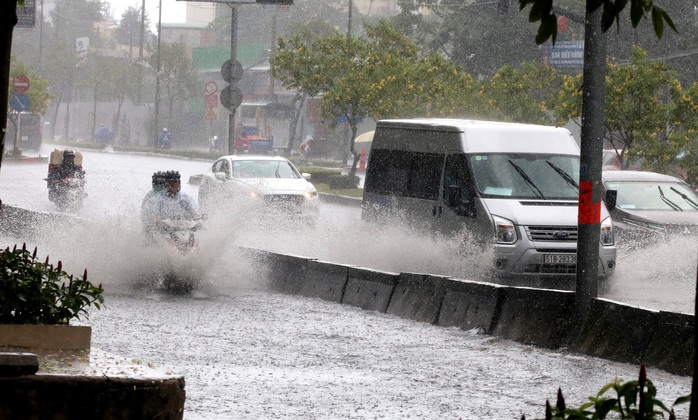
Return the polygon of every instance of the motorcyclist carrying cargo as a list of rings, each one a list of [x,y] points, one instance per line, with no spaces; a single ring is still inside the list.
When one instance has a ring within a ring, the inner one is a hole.
[[[157,226],[160,226],[163,219],[182,219],[191,220],[196,217],[194,201],[189,195],[180,191],[181,187],[181,177],[178,171],[168,171],[164,173],[165,186],[162,193],[156,194],[157,199],[151,211],[151,222]]]
[[[60,164],[56,168],[49,172],[48,177],[49,183],[51,181],[69,178],[84,178],[85,173],[80,166],[75,163],[75,151],[67,149],[63,153],[63,158]]]

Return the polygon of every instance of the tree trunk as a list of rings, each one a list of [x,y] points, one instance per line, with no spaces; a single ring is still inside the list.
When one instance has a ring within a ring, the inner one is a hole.
[[[296,133],[299,121],[301,117],[305,101],[307,97],[307,94],[300,95],[296,95],[293,102],[294,106],[297,101],[301,101],[294,115],[294,117],[291,121],[289,129],[289,140],[287,148],[287,156],[289,156],[291,152],[295,147]]]
[[[351,170],[349,176],[353,180],[356,175],[356,170],[358,162],[358,154],[355,149],[355,141],[357,130],[356,116],[352,116],[350,120],[351,133],[351,137],[349,142],[350,146],[350,150],[353,156],[353,160]]]

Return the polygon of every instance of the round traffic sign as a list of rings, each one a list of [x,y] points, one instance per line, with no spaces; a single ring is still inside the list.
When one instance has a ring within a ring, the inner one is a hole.
[[[236,109],[242,103],[243,97],[242,91],[238,87],[234,86],[228,85],[221,91],[220,96],[220,101],[222,105],[226,108],[230,110]]]
[[[19,75],[14,77],[12,81],[13,91],[16,93],[24,93],[28,91],[30,86],[30,81],[28,77],[24,75]]]
[[[237,81],[241,78],[243,73],[243,69],[241,63],[236,60],[229,59],[225,61],[221,68],[221,74],[224,81],[228,83],[232,83]]]
[[[208,81],[205,85],[205,89],[204,87],[205,92],[207,95],[216,93],[218,89],[218,87],[215,81]]]
[[[22,112],[29,108],[30,104],[30,99],[26,94],[22,93],[14,93],[10,98],[10,105],[14,110],[18,112]]]

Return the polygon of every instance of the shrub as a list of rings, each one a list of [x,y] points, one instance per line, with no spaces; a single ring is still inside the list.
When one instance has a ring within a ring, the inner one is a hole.
[[[338,175],[329,180],[328,184],[329,184],[330,188],[335,189],[349,189],[358,188],[359,183],[361,179],[356,175],[352,178],[347,175]]]
[[[60,260],[56,267],[49,263],[49,257],[43,263],[36,260],[37,248],[31,255],[24,244],[20,250],[16,246],[0,251],[0,323],[11,324],[68,324],[71,319],[79,319],[81,315],[88,317],[87,309],[91,304],[100,309],[104,301],[102,285],[96,287],[87,280],[87,269],[82,276],[76,278],[62,270],[62,264]]]
[[[310,173],[311,177],[310,181],[315,184],[316,183],[320,183],[329,184],[331,179],[342,175],[340,170],[336,170],[324,168],[302,167],[298,168],[299,172],[304,173]]]
[[[647,378],[645,365],[641,365],[639,379],[635,381],[622,382],[618,379],[602,387],[595,397],[589,397],[589,402],[582,404],[578,409],[566,408],[564,398],[560,389],[558,390],[557,401],[555,408],[551,407],[549,401],[546,401],[546,411],[545,420],[556,420],[560,419],[575,420],[604,420],[610,413],[613,419],[646,420],[665,418],[665,414],[669,420],[676,419],[673,409],[667,408],[660,400],[656,399],[656,389],[651,381]],[[680,397],[674,402],[674,406],[691,401],[691,395]],[[608,397],[604,396],[610,390],[615,391],[615,396]],[[521,420],[526,420],[524,415]]]

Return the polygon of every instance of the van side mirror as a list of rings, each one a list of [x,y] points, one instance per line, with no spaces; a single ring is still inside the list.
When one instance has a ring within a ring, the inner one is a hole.
[[[215,172],[214,175],[216,179],[222,181],[226,181],[226,177],[224,173],[222,172]]]
[[[612,211],[616,208],[617,200],[617,190],[607,190],[605,196],[605,201],[608,211]]]

